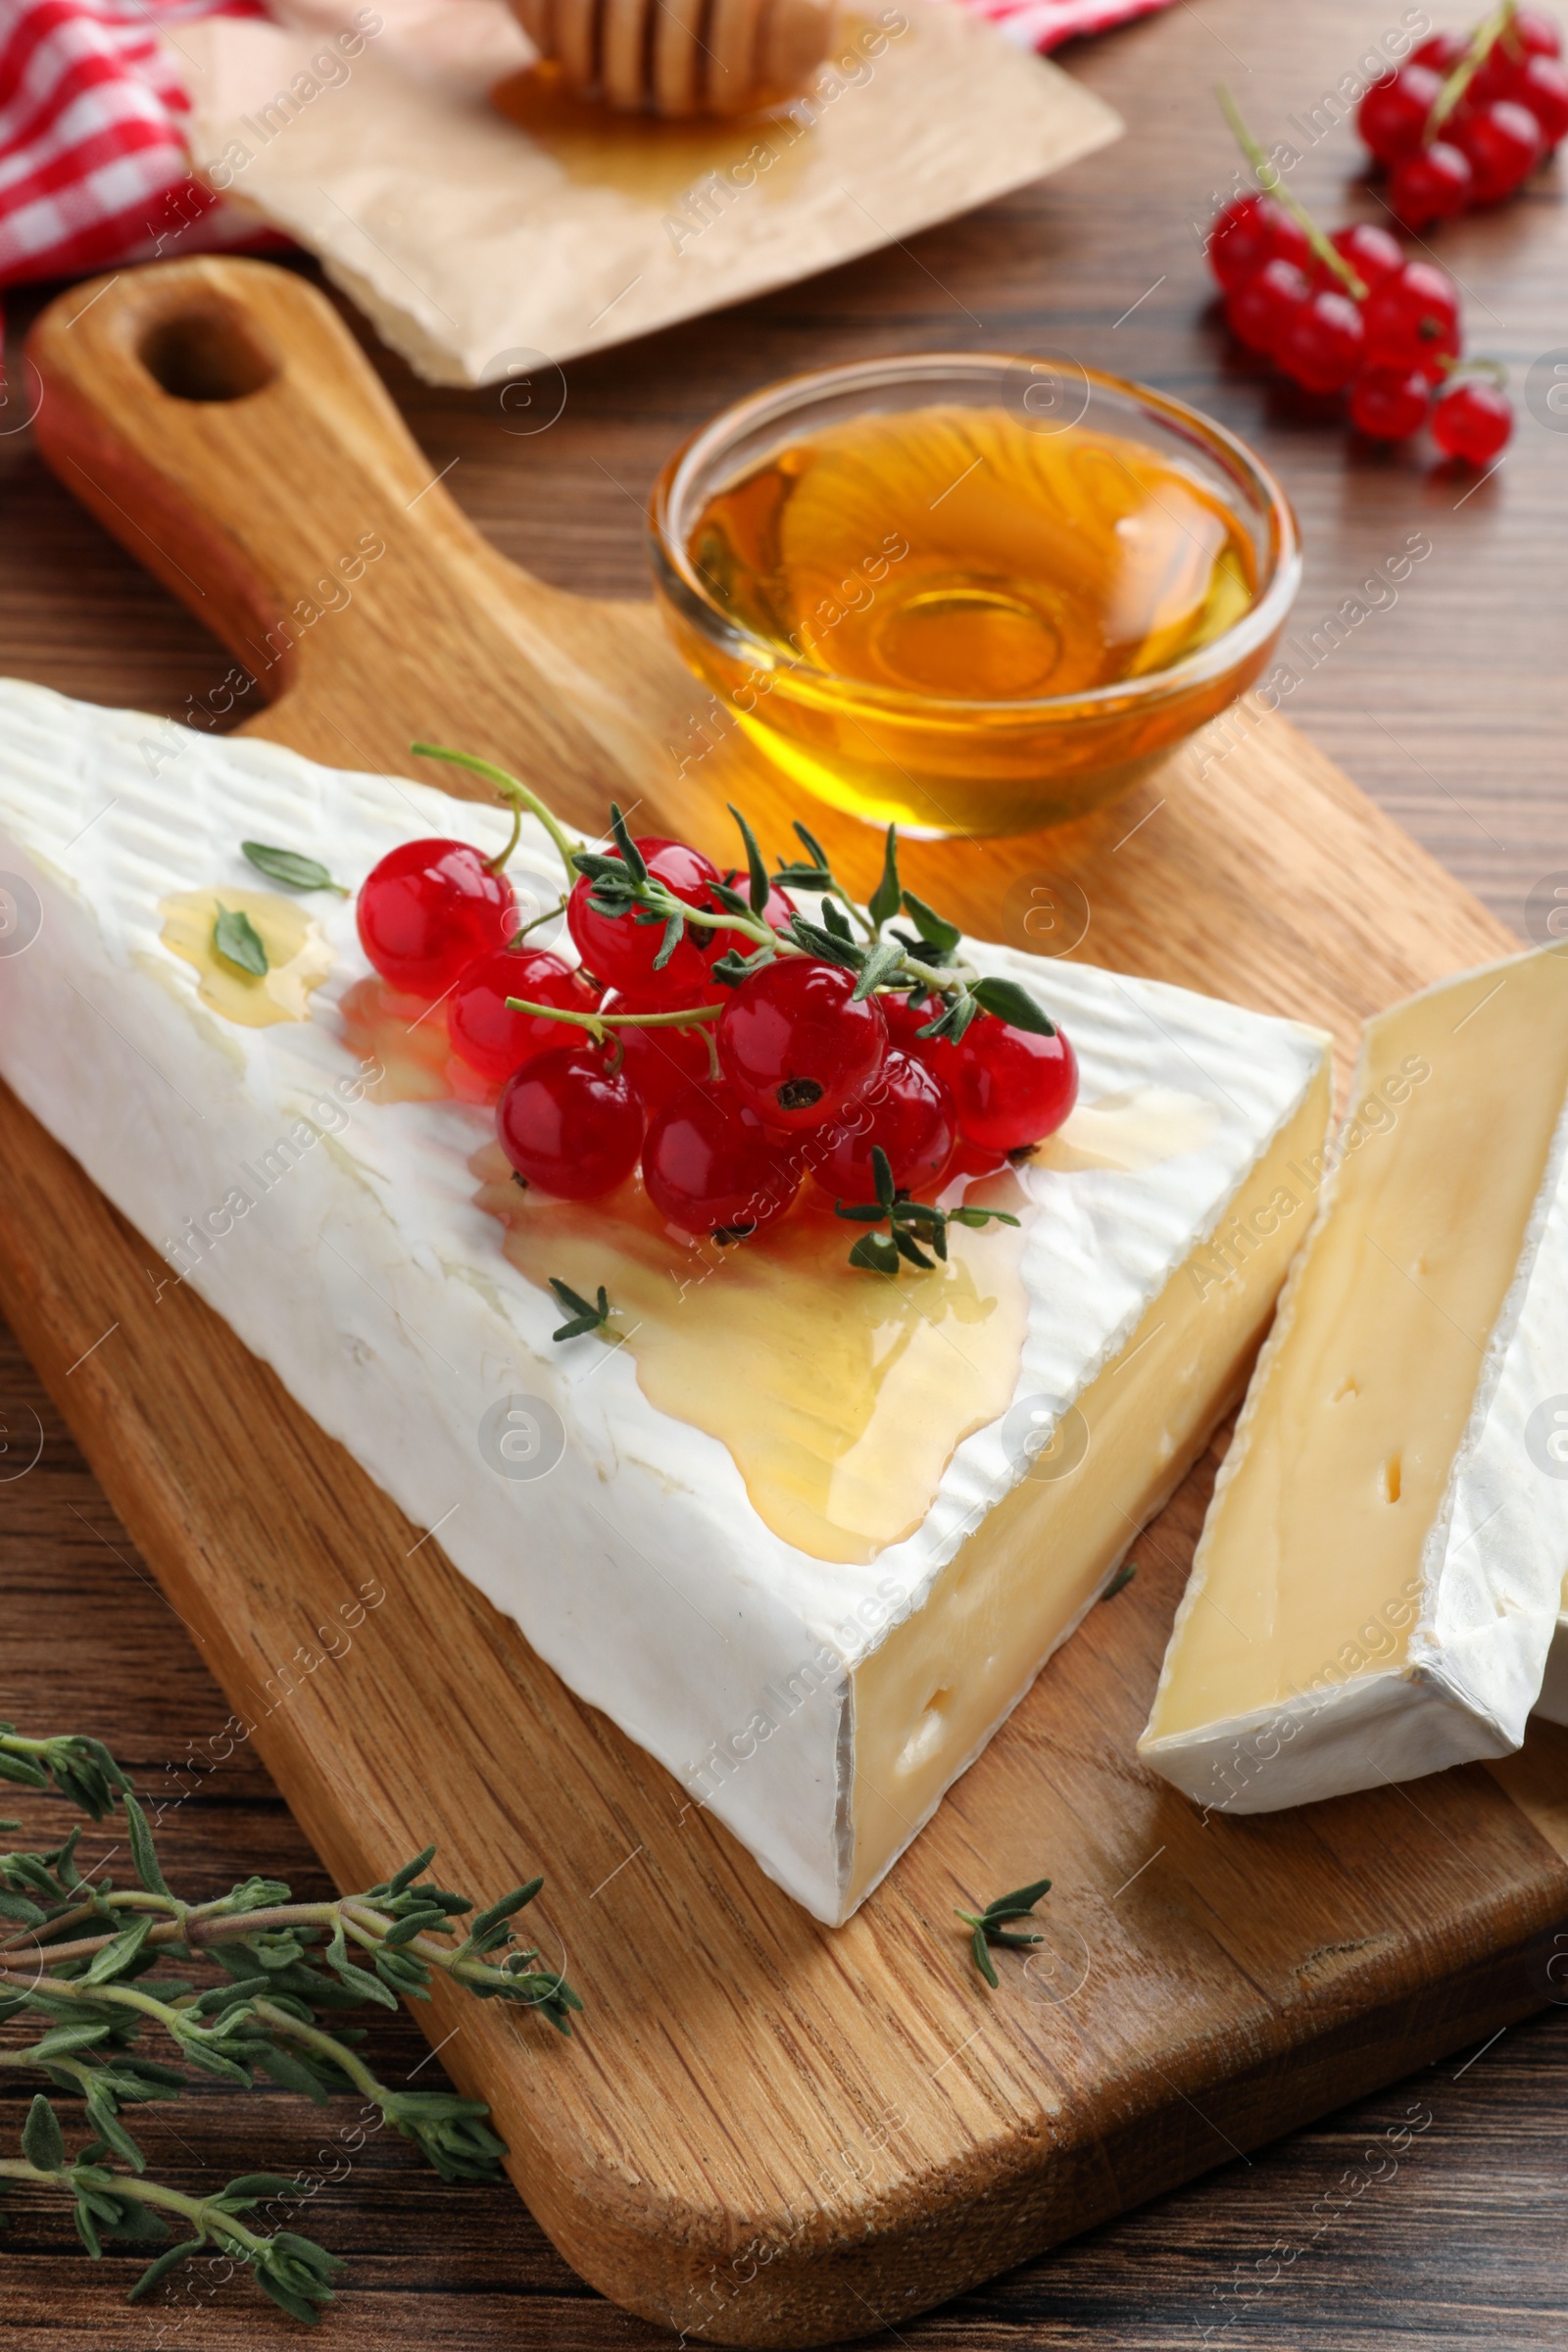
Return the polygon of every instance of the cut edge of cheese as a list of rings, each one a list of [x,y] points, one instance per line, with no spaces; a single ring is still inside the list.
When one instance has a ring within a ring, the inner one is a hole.
[[[1020,1480],[944,1569],[919,1611],[903,1619],[852,1672],[857,1788],[847,1899],[852,1909],[879,1882],[1098,1600],[1144,1528],[1158,1515],[1242,1393],[1297,1244],[1294,1227],[1276,1204],[1289,1193],[1290,1169],[1321,1152],[1330,1117],[1330,1067],[1326,1057],[1307,1093],[1262,1150],[1212,1230],[1155,1298],[1115,1358],[1078,1395],[1036,1461],[1037,1474]],[[1261,1218],[1272,1225],[1227,1278],[1214,1280],[1213,1237]],[[1079,1475],[1092,1459],[1095,1480]]]
[[[1568,1574],[1565,1574],[1563,1592],[1540,1691],[1532,1712],[1543,1720],[1568,1727]]]
[[[1529,1459],[1525,1423],[1553,1389],[1568,1390],[1568,1083],[1558,1067],[1544,1163],[1486,1346],[1440,1503],[1423,1540],[1416,1576],[1361,1622],[1359,1606],[1349,1613],[1346,1647],[1259,1704],[1168,1730],[1188,1632],[1207,1600],[1232,1498],[1261,1453],[1264,1423],[1337,1210],[1353,1188],[1354,1135],[1381,1043],[1419,1007],[1475,995],[1454,1032],[1515,974],[1560,971],[1550,988],[1568,1013],[1568,947],[1548,947],[1439,983],[1366,1024],[1349,1103],[1314,1221],[1289,1277],[1210,1505],[1138,1755],[1208,1811],[1267,1812],[1515,1750],[1539,1692],[1559,1609],[1568,1598],[1568,1482],[1554,1481]],[[1363,1653],[1408,1628],[1408,1643],[1380,1662]],[[1568,1642],[1564,1642],[1562,1706],[1568,1720]]]

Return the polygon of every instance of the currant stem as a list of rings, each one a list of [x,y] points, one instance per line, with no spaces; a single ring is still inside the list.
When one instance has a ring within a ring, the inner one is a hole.
[[[520,812],[525,807],[546,828],[568,875],[572,870],[572,859],[586,845],[570,838],[547,804],[527,786],[495,764],[468,754],[417,740],[410,746],[412,755],[449,761],[480,775],[493,784],[514,808],[514,829],[512,839],[497,859],[487,861],[487,870],[501,872],[516,845],[520,830]]]
[[[1505,364],[1484,355],[1468,355],[1445,360],[1443,369],[1445,383],[1450,386],[1470,376],[1482,376],[1490,379],[1499,391],[1506,391],[1509,381],[1509,369]]]
[[[521,941],[525,939],[531,931],[564,913],[567,902],[564,897],[556,905],[517,929],[507,943],[509,950],[515,951]]]
[[[1225,83],[1216,84],[1216,97],[1228,123],[1250,167],[1259,188],[1278,202],[1302,229],[1316,258],[1342,282],[1354,301],[1364,301],[1369,290],[1365,282],[1338,251],[1303,205],[1285,186],[1279,170],[1268,158],[1247,124]]]
[[[1461,101],[1475,76],[1501,36],[1506,33],[1516,14],[1516,0],[1500,0],[1500,4],[1476,26],[1466,54],[1445,79],[1429,113],[1422,143],[1430,144],[1438,138],[1444,125]]]
[[[541,1004],[510,996],[505,1002],[508,1009],[585,1028],[601,1043],[607,1030],[636,1027],[681,1027],[716,1021],[725,1009],[722,1004],[681,1008],[670,1012],[625,1014],[583,1012]]]

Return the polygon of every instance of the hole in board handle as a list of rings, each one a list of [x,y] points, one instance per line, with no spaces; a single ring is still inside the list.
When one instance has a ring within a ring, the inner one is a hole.
[[[238,312],[225,306],[201,306],[166,316],[146,328],[139,345],[139,360],[165,392],[188,402],[233,402],[257,393],[276,379],[281,364]]]

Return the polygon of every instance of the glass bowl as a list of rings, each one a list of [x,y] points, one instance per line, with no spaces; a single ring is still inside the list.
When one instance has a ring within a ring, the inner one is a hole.
[[[1298,532],[1285,494],[1256,457],[1224,428],[1177,400],[1069,361],[933,353],[837,367],[781,381],[725,410],[673,454],[657,484],[652,510],[654,578],[664,616],[685,662],[730,708],[749,738],[797,784],[841,809],[927,835],[1015,833],[1071,820],[1129,789],[1174,747],[1241,695],[1268,661],[1300,583]],[[1214,516],[1249,573],[1225,625],[1167,665],[1068,692],[974,695],[955,645],[1004,649],[991,683],[1007,686],[1007,660],[1035,644],[1039,620],[981,567],[941,591],[941,621],[961,620],[941,690],[874,680],[835,667],[834,614],[866,617],[879,595],[886,601],[873,628],[909,626],[894,609],[904,591],[883,549],[906,539],[919,488],[850,469],[841,502],[818,501],[852,536],[868,517],[865,559],[850,564],[842,587],[812,604],[818,620],[775,637],[740,612],[694,557],[693,538],[710,501],[763,469],[780,451],[855,421],[918,409],[984,413],[955,419],[959,432],[1004,432],[1033,466],[1083,463],[1084,450],[1156,461],[1155,480],[1179,477],[1176,490],[1153,494],[1152,516],[1181,503]],[[1018,442],[1018,425],[1032,436],[1073,436],[1053,453]]]

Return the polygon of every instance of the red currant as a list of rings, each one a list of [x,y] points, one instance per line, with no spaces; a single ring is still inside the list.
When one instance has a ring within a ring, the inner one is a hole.
[[[1257,193],[1239,198],[1219,213],[1211,225],[1207,251],[1212,273],[1227,292],[1254,274],[1269,261],[1277,258],[1304,265],[1310,252],[1308,240],[1297,222],[1275,200]]]
[[[1517,97],[1528,67],[1538,56],[1554,62],[1560,54],[1560,33],[1554,22],[1536,10],[1518,10],[1471,81],[1465,98],[1477,105],[1496,97]]]
[[[1411,153],[1422,143],[1430,111],[1442,87],[1442,76],[1427,65],[1409,62],[1370,87],[1361,101],[1356,118],[1358,131],[1365,145],[1380,162],[1392,165]]]
[[[585,965],[606,984],[656,994],[667,1005],[693,1001],[708,987],[708,964],[725,946],[724,934],[708,929],[688,929],[662,971],[653,968],[664,937],[661,924],[640,922],[634,915],[608,917],[588,905],[593,886],[585,875],[575,883],[567,903],[567,925]],[[714,906],[709,887],[719,878],[717,867],[697,850],[660,837],[648,837],[635,843],[652,876],[664,884],[683,904],[711,911]]]
[[[742,1099],[774,1126],[789,1129],[817,1128],[834,1118],[876,1076],[887,1047],[887,1027],[876,1000],[852,1001],[856,976],[834,964],[794,956],[777,957],[740,984],[717,1025],[720,1062]]]
[[[959,1139],[947,1172],[950,1181],[958,1177],[977,1179],[997,1173],[1008,1165],[1006,1153],[990,1150],[970,1142],[960,1134]]]
[[[1453,285],[1445,272],[1430,264],[1417,261],[1405,264],[1399,273],[1381,282],[1371,293],[1364,308],[1367,364],[1383,368],[1420,367],[1436,381],[1459,351],[1458,303]]]
[[[946,1082],[924,1059],[897,1047],[889,1049],[877,1077],[840,1122],[811,1140],[810,1164],[814,1180],[830,1195],[846,1201],[869,1201],[875,1198],[872,1149],[879,1146],[889,1160],[895,1186],[915,1193],[937,1189],[953,1156],[957,1134],[956,1105]]]
[[[1506,37],[1516,50],[1527,55],[1538,55],[1555,58],[1561,56],[1562,44],[1560,27],[1553,18],[1537,9],[1522,7],[1516,11],[1507,29]]]
[[[746,1234],[775,1223],[792,1205],[802,1175],[800,1151],[769,1136],[760,1119],[726,1089],[697,1085],[656,1114],[643,1149],[643,1182],[651,1202],[667,1221],[691,1233]]]
[[[1339,391],[1362,364],[1365,340],[1361,308],[1346,294],[1324,290],[1316,293],[1288,319],[1276,353],[1282,368],[1305,389],[1320,393]]]
[[[1059,1029],[1050,1036],[1017,1029],[984,1012],[973,1020],[957,1045],[944,1040],[936,1061],[955,1098],[961,1137],[970,1144],[1004,1153],[1028,1147],[1054,1132],[1070,1113],[1078,1092],[1078,1064],[1068,1040]]]
[[[1434,34],[1422,42],[1411,54],[1409,63],[1429,68],[1444,79],[1462,62],[1469,50],[1469,40],[1464,34],[1450,32]]]
[[[787,934],[795,907],[793,900],[777,886],[770,886],[767,900],[761,911],[761,919],[776,933]],[[750,876],[738,869],[731,869],[722,877],[728,885],[746,895]],[[744,951],[752,944],[741,937],[736,937],[729,943]]]
[[[612,1074],[604,1049],[572,1045],[537,1056],[513,1073],[497,1106],[497,1136],[512,1166],[529,1182],[562,1199],[592,1200],[616,1189],[631,1175],[643,1145],[645,1108],[623,1067]]]
[[[931,1041],[918,1037],[919,1030],[937,1018],[942,1008],[942,1001],[916,992],[885,994],[879,998],[891,1043],[907,1052],[926,1056]]]
[[[1402,440],[1414,434],[1426,420],[1432,398],[1431,385],[1423,370],[1371,368],[1363,369],[1350,388],[1349,415],[1353,426],[1371,437],[1386,440]]]
[[[1568,132],[1568,74],[1554,56],[1537,54],[1530,58],[1510,95],[1536,118],[1547,149],[1554,149]]]
[[[489,1080],[502,1081],[527,1060],[571,1042],[564,1025],[539,1016],[509,1011],[506,999],[515,997],[577,1011],[592,1010],[598,996],[579,973],[550,951],[502,949],[475,959],[464,973],[449,1001],[448,1020],[452,1049],[464,1063]]]
[[[702,1032],[714,1024],[692,1024],[683,1026],[626,1027],[613,1032],[624,1052],[626,1071],[646,1105],[650,1118],[693,1084],[709,1080],[711,1068],[708,1045]],[[602,1008],[609,1013],[662,1012],[671,1009],[666,1000],[617,990],[606,998]]]
[[[1433,438],[1445,453],[1484,469],[1499,453],[1512,435],[1512,409],[1504,394],[1484,382],[1466,379],[1439,398],[1432,416]]]
[[[1277,351],[1293,319],[1310,298],[1311,289],[1304,273],[1296,264],[1275,259],[1225,296],[1226,319],[1240,340],[1250,348],[1264,354]]]
[[[1473,201],[1480,203],[1496,202],[1511,194],[1536,168],[1545,144],[1541,124],[1529,109],[1510,99],[1496,99],[1453,119],[1451,140],[1465,155],[1471,167]]]
[[[1405,255],[1397,240],[1387,229],[1370,222],[1354,222],[1331,232],[1329,242],[1357,274],[1368,289],[1402,267]],[[1338,292],[1348,291],[1341,279],[1320,261],[1313,263],[1312,283]]]
[[[1473,178],[1468,157],[1448,140],[1438,140],[1397,164],[1390,179],[1390,201],[1396,218],[1406,226],[1415,230],[1438,219],[1453,217],[1462,212],[1471,200]]]
[[[397,989],[428,999],[440,997],[478,955],[503,946],[515,928],[517,920],[513,887],[504,873],[490,871],[480,851],[456,840],[426,839],[404,844],[381,858],[360,887],[356,910],[360,941],[372,966]]]

